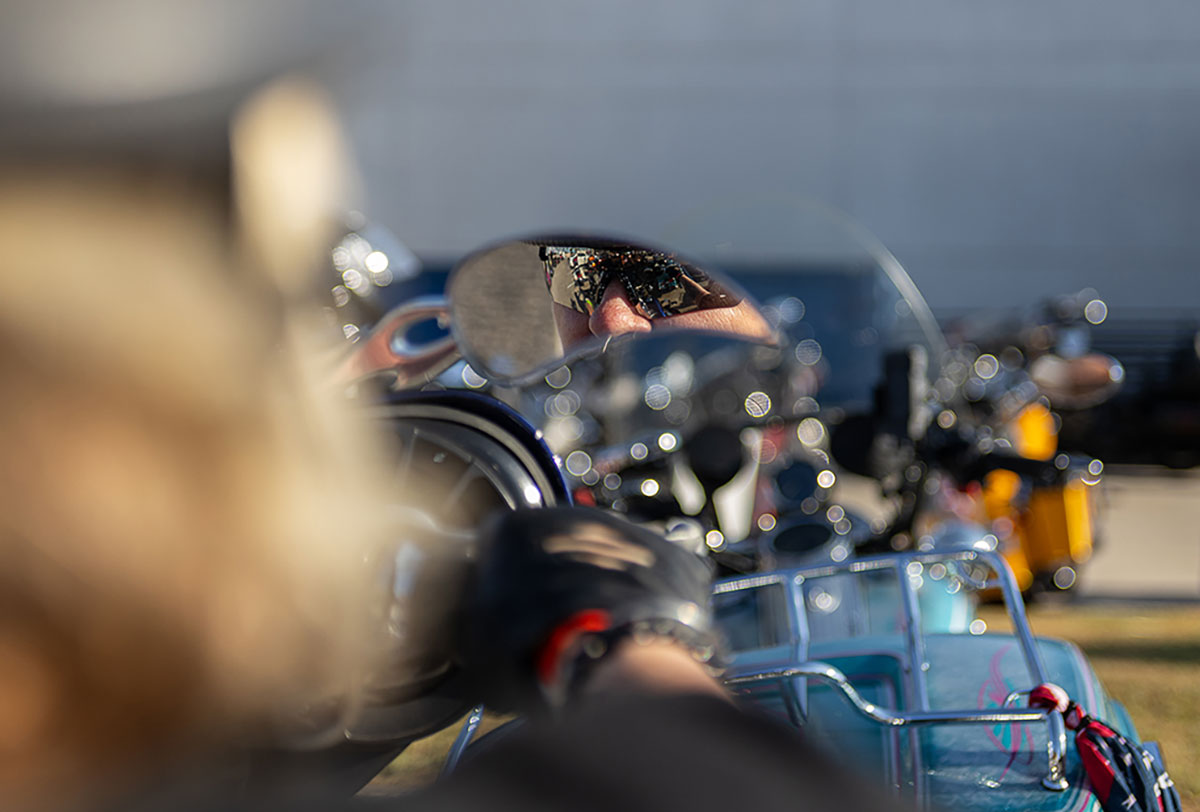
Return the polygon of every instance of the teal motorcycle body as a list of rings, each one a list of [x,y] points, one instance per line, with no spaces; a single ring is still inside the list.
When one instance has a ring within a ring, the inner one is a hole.
[[[1109,697],[1082,653],[1069,642],[1033,636],[1010,571],[997,553],[963,550],[881,556],[828,566],[774,571],[722,580],[714,588],[714,607],[732,654],[726,682],[753,703],[802,727],[809,739],[828,748],[838,761],[922,808],[938,809],[1062,811],[1099,809],[1060,714],[1025,707],[1024,696],[1037,685],[1052,681],[1133,742],[1138,735],[1124,707]],[[962,599],[977,589],[998,589],[1007,597],[1009,630],[992,633],[978,617],[962,625],[948,622]]]

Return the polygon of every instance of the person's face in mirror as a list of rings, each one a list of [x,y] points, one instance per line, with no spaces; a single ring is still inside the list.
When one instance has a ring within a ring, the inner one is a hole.
[[[589,314],[552,301],[554,318],[564,351],[594,337],[606,337],[665,329],[682,329],[720,332],[755,340],[769,341],[773,335],[770,327],[754,305],[745,299],[729,305],[703,307],[673,315],[650,317],[643,307],[631,298],[623,282],[615,279],[607,285],[600,301]]]

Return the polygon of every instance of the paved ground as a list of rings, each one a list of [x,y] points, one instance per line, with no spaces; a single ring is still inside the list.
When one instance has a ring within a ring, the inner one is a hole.
[[[1079,586],[1082,596],[1098,598],[1116,597],[1161,600],[1177,599],[1200,600],[1200,470],[1177,473],[1155,468],[1131,469],[1106,471],[1104,487],[1105,503],[1101,518],[1102,546],[1083,571]]]

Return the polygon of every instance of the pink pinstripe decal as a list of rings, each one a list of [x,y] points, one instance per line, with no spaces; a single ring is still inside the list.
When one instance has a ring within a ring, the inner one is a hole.
[[[996,781],[1002,780],[1014,764],[1019,760],[1026,764],[1032,764],[1034,756],[1034,741],[1028,725],[1024,723],[998,724],[985,729],[987,736],[998,750],[1009,754],[1008,760]],[[1000,707],[1013,688],[1004,677],[1000,668],[1001,660],[1014,646],[1010,644],[999,649],[989,662],[989,677],[980,687],[977,704],[978,708]]]

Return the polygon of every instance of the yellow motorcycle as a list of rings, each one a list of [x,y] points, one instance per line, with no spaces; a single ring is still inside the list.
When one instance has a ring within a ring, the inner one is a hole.
[[[956,349],[959,362],[967,366],[963,388],[977,419],[991,432],[991,442],[1027,459],[1051,462],[1062,474],[1052,482],[1007,470],[990,471],[975,494],[976,518],[991,526],[1023,592],[1071,590],[1078,582],[1080,567],[1090,559],[1096,546],[1099,493],[1103,465],[1100,460],[1072,455],[1059,446],[1060,420],[1052,408],[1084,409],[1112,397],[1123,381],[1123,367],[1113,358],[1088,351],[1087,326],[1101,323],[1108,310],[1103,302],[1088,293],[1056,300],[1045,307],[1046,317],[1022,324],[1015,330],[991,330],[991,335],[960,344]]]

